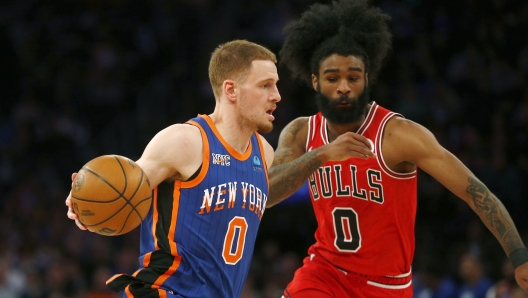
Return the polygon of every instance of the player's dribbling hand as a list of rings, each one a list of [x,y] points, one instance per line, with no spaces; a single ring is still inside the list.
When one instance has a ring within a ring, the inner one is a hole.
[[[353,157],[357,158],[366,159],[370,158],[375,157],[371,143],[367,138],[359,134],[350,132],[346,132],[338,137],[327,145],[320,148],[325,151],[324,152],[327,161],[340,161],[348,159]]]
[[[515,269],[515,278],[519,286],[525,290],[527,293],[528,291],[528,263],[524,263],[524,264],[520,266]]]
[[[71,190],[70,192],[65,202],[65,203],[68,208],[67,217],[72,220],[74,220],[79,229],[83,230],[87,230],[86,226],[85,226],[79,221],[79,217],[75,213],[72,205],[71,196]],[[73,183],[74,180],[77,175],[77,173],[73,173],[71,178]]]

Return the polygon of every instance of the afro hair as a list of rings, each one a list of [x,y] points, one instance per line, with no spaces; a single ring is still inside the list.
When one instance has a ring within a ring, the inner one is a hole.
[[[375,80],[385,57],[391,49],[391,35],[387,22],[391,19],[388,15],[383,13],[379,8],[369,6],[368,0],[339,0],[327,5],[315,4],[302,14],[300,18],[291,22],[284,28],[285,40],[279,54],[281,63],[287,66],[293,77],[311,84],[311,74],[318,75],[320,63],[330,55],[335,54],[346,56],[352,55],[363,59],[370,82]]]

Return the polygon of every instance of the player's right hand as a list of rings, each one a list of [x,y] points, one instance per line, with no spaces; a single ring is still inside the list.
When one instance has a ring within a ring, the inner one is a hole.
[[[71,190],[70,192],[65,202],[65,203],[68,208],[67,217],[72,220],[74,220],[79,229],[83,230],[87,230],[87,227],[82,224],[79,220],[79,219],[78,215],[74,212],[72,200],[71,202]],[[77,175],[77,173],[73,173],[71,178],[72,180],[72,185],[73,187],[73,182],[75,178]]]
[[[337,137],[335,140],[320,148],[322,154],[326,161],[341,161],[346,160],[350,158],[357,158],[366,159],[371,158],[376,156],[373,151],[372,144],[367,138],[359,134],[351,132],[347,132]]]

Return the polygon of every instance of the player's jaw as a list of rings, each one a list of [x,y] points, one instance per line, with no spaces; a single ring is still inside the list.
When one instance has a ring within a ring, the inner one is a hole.
[[[271,105],[267,105],[266,107],[257,108],[254,106],[248,106],[242,107],[239,111],[239,118],[241,121],[241,125],[245,127],[252,127],[256,131],[260,133],[268,133],[272,131],[273,127],[273,121],[275,118],[273,115],[274,110],[276,109],[276,105],[275,104]]]
[[[265,110],[265,115],[264,113],[265,118],[263,117],[259,117],[260,121],[257,121],[257,131],[260,133],[268,133],[272,131],[273,127],[273,122],[275,118],[273,115],[274,110],[277,109],[275,105],[274,105],[266,109]]]
[[[316,103],[323,116],[331,122],[338,124],[343,124],[352,123],[360,120],[364,114],[369,101],[369,90],[367,85],[358,97],[349,97],[348,95],[344,94],[337,98],[331,98],[323,93],[319,90],[316,94]]]

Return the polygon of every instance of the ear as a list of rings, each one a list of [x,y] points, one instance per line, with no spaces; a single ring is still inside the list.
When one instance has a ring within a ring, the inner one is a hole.
[[[366,85],[367,87],[369,83],[368,74],[367,72],[365,75],[365,79]]]
[[[312,74],[312,86],[315,91],[317,91],[318,81],[318,79],[316,75],[314,74]]]
[[[236,99],[237,93],[237,89],[236,82],[232,80],[225,80],[223,83],[223,92],[226,98],[230,101],[235,101]]]

